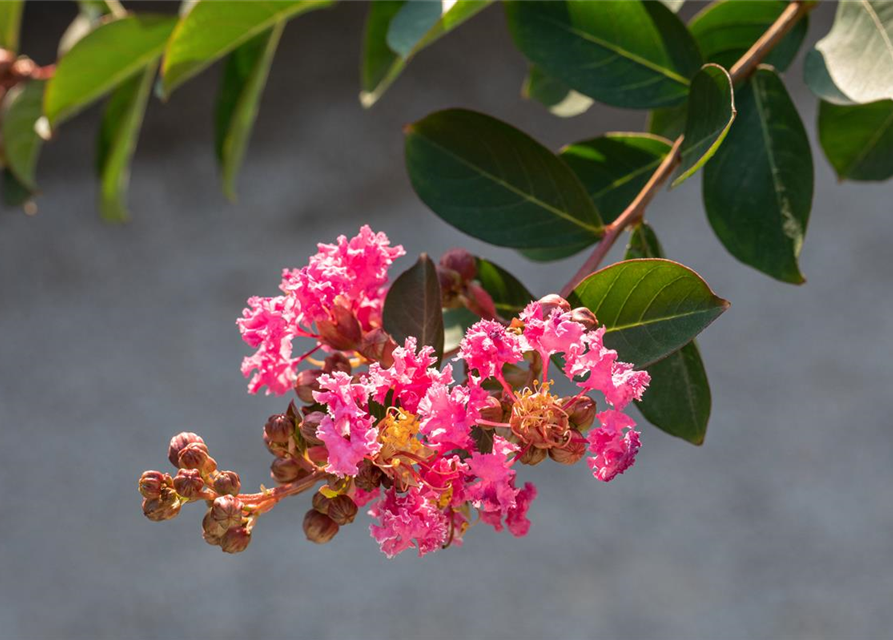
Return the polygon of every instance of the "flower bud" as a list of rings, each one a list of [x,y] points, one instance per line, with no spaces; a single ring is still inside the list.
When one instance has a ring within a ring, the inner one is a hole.
[[[330,319],[316,321],[317,329],[320,335],[321,342],[334,349],[342,351],[352,351],[360,347],[362,336],[362,329],[356,317],[352,311],[336,302],[331,311]]]
[[[142,507],[144,515],[151,521],[157,522],[172,519],[178,515],[180,510],[181,504],[176,495],[173,491],[166,491],[156,498],[147,498],[143,500]]]
[[[586,307],[579,307],[572,310],[572,320],[584,326],[588,330],[592,330],[598,327],[598,322],[594,313]]]
[[[361,489],[368,492],[373,491],[381,485],[383,474],[382,470],[367,460],[364,460],[359,467],[358,473],[355,477],[355,484]]]
[[[585,431],[591,427],[595,419],[597,409],[595,401],[587,396],[581,396],[570,408],[569,420],[574,427],[580,431]]]
[[[370,361],[379,362],[383,368],[387,368],[394,364],[393,352],[397,345],[387,332],[380,328],[376,328],[365,334],[363,338],[359,352]]]
[[[159,497],[164,489],[173,486],[171,478],[169,474],[159,472],[150,470],[143,473],[139,481],[139,491],[144,498],[155,498]]]
[[[203,538],[208,544],[215,545],[219,545],[221,540],[227,529],[213,518],[212,510],[210,508],[202,520],[202,534]]]
[[[493,299],[488,292],[476,283],[473,282],[468,285],[467,289],[470,299],[469,309],[483,318],[488,319],[496,318],[497,313]]]
[[[319,512],[324,514],[328,514],[328,508],[330,499],[320,492],[316,492],[312,498],[312,507]]]
[[[271,465],[271,475],[276,482],[283,484],[289,483],[307,475],[309,472],[305,469],[293,458],[275,458]]]
[[[309,446],[321,445],[322,441],[317,437],[316,433],[320,423],[325,418],[325,414],[319,411],[315,411],[308,414],[304,419],[300,427],[300,435]]]
[[[178,459],[180,451],[190,444],[195,443],[205,444],[203,439],[195,433],[189,432],[182,432],[171,439],[169,447],[168,456],[171,463],[174,467],[179,467]]]
[[[436,271],[442,295],[444,307],[451,308],[455,306],[457,301],[457,295],[461,292],[463,283],[462,278],[459,273],[451,269],[438,265]]]
[[[499,399],[493,396],[488,396],[486,402],[486,406],[480,410],[481,419],[493,422],[502,422],[504,417],[504,409],[502,404]],[[482,428],[490,428],[486,426],[482,426]]]
[[[264,427],[264,431],[268,439],[275,443],[287,443],[294,435],[295,424],[292,418],[285,414],[274,414],[269,417]]]
[[[340,371],[351,375],[352,367],[349,358],[348,358],[338,351],[326,357],[324,361],[323,372],[331,374]]]
[[[462,248],[453,248],[444,253],[439,260],[440,265],[457,273],[466,282],[473,280],[477,275],[477,262],[475,257],[469,252]]]
[[[312,446],[307,449],[307,455],[312,462],[318,466],[328,462],[328,451],[326,447],[321,445],[319,446]]]
[[[251,539],[251,533],[246,527],[234,527],[226,531],[220,542],[220,546],[224,552],[233,554],[243,552],[248,546]]]
[[[524,451],[519,460],[522,464],[533,466],[537,465],[545,459],[547,455],[547,450],[539,448],[534,446],[530,446]]]
[[[341,494],[329,500],[327,514],[337,525],[341,526],[352,523],[357,514],[358,508],[354,501],[347,495]]]
[[[205,485],[199,470],[195,469],[180,469],[173,480],[173,484],[176,491],[181,497],[192,499],[199,497]]]
[[[581,433],[574,431],[570,431],[571,437],[568,444],[561,448],[556,447],[549,450],[548,453],[552,459],[561,464],[570,465],[574,464],[580,460],[586,453],[588,443],[585,438]]]
[[[209,456],[207,448],[203,443],[191,443],[179,452],[178,465],[181,469],[197,469],[203,473],[210,473],[216,470],[216,461]]]
[[[221,495],[238,495],[241,488],[240,476],[235,471],[220,471],[214,481],[213,486],[215,491]]]
[[[314,509],[310,509],[306,514],[303,523],[303,529],[306,536],[309,541],[319,544],[323,544],[328,542],[338,533],[339,525],[333,521],[330,517]]]
[[[542,310],[543,316],[547,317],[551,314],[553,310],[557,309],[562,312],[567,312],[571,310],[569,302],[562,297],[556,294],[548,294],[540,299],[538,302]]]
[[[241,525],[242,515],[242,505],[239,499],[231,495],[219,496],[214,501],[210,511],[212,519],[216,521],[220,526],[227,529]]]
[[[325,372],[321,369],[308,369],[298,372],[294,387],[296,393],[302,402],[311,403],[315,402],[312,394],[321,390],[317,379]]]

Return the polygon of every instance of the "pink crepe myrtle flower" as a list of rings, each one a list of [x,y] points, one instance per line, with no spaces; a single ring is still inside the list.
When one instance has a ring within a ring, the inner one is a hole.
[[[420,557],[437,550],[443,545],[449,535],[449,522],[447,516],[430,501],[425,498],[417,488],[411,488],[407,493],[398,496],[395,489],[386,492],[385,497],[370,508],[369,515],[378,520],[378,524],[370,524],[370,533],[379,544],[382,551],[390,558],[413,546],[417,548]]]
[[[381,493],[381,487],[375,487],[372,491],[367,491],[355,485],[351,497],[354,502],[358,507],[362,507],[375,500],[380,499]]]
[[[511,467],[511,461],[507,457],[512,453],[518,451],[518,446],[499,436],[494,436],[492,453],[487,454],[475,452],[467,459],[468,468],[477,480],[466,487],[469,498],[482,514],[486,512],[496,512],[503,516],[516,506],[516,498],[518,491],[514,486],[515,471]]]
[[[505,525],[513,536],[518,537],[527,536],[531,523],[527,516],[530,505],[537,495],[536,487],[531,483],[525,483],[524,487],[518,492],[515,499],[516,505],[505,514]],[[503,529],[502,513],[498,511],[491,512],[481,512],[481,520],[494,527],[495,531],[500,533]]]
[[[573,320],[571,311],[562,312],[558,307],[554,309],[544,318],[542,306],[539,302],[532,302],[520,313],[520,318],[524,323],[523,335],[530,347],[539,353],[545,363],[552,355],[569,351],[572,346],[580,344],[586,329],[582,324]]]
[[[513,331],[494,320],[481,320],[472,325],[466,332],[464,337],[460,344],[460,349],[457,357],[464,360],[470,369],[477,370],[482,378],[494,377],[501,378],[503,365],[517,363],[523,359],[523,352],[529,349],[523,336]]]
[[[279,395],[287,392],[291,386],[294,361],[291,356],[292,350],[291,342],[294,334],[291,328],[294,320],[294,310],[292,302],[283,296],[268,298],[253,296],[248,301],[249,307],[243,310],[242,318],[236,321],[244,341],[258,350],[253,355],[244,358],[241,369],[245,377],[252,376],[248,386],[249,393],[257,393],[263,385],[268,388],[267,394],[273,393]]]
[[[634,371],[633,365],[616,360],[619,354],[615,351],[604,347],[603,340],[605,328],[601,328],[585,333],[580,342],[570,347],[566,354],[566,365],[565,370],[569,377],[579,376],[583,378],[575,383],[583,389],[600,391],[614,408],[621,410],[627,406],[633,399],[640,400],[650,381],[650,375],[645,371]]]
[[[426,485],[422,492],[441,506],[450,506],[459,507],[469,499],[466,493],[465,481],[469,473],[469,468],[457,454],[449,457],[440,457],[430,465],[421,469],[420,474]]]
[[[395,348],[393,352],[394,364],[386,369],[375,363],[370,366],[366,378],[371,389],[373,398],[376,402],[384,403],[389,392],[393,391],[393,399],[399,401],[402,408],[411,413],[415,413],[418,409],[419,404],[433,384],[445,385],[452,382],[452,370],[449,365],[441,372],[435,366],[437,360],[432,347],[424,346],[417,351],[417,340],[413,337],[407,337],[404,346]]]
[[[471,377],[468,385],[456,385],[451,388],[439,382],[432,385],[418,406],[420,418],[420,433],[426,437],[427,444],[436,450],[443,451],[459,448],[469,448],[471,441],[471,429],[481,417],[480,410],[487,406],[489,394],[481,387],[477,378]]]
[[[634,464],[636,455],[641,445],[638,432],[634,430],[635,424],[632,418],[618,410],[609,410],[596,415],[601,426],[588,434],[587,439],[590,444],[589,450],[596,455],[587,460],[594,477],[604,482],[608,482],[625,471]]]
[[[328,463],[325,471],[341,476],[352,476],[358,473],[358,465],[364,458],[373,456],[382,448],[378,438],[378,430],[374,425],[375,420],[362,405],[366,404],[369,392],[365,385],[354,383],[347,373],[340,371],[330,374],[325,374],[319,377],[320,391],[314,393],[314,399],[318,402],[327,405],[327,416],[320,422],[316,435],[326,446],[328,453]]]

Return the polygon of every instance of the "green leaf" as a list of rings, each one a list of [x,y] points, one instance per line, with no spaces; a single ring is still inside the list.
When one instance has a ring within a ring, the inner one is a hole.
[[[367,108],[373,105],[396,79],[410,60],[420,51],[465,22],[487,7],[491,0],[458,0],[452,3],[442,2],[373,2],[367,20],[361,68],[362,88],[360,95],[361,104]]]
[[[8,0],[0,3],[0,48],[6,49],[17,53],[19,46],[19,36],[24,0]]]
[[[643,133],[608,133],[603,136],[572,144],[562,149],[560,156],[578,176],[606,222],[612,222],[622,213],[648,181],[669,151],[672,145],[669,141],[661,137]]]
[[[592,242],[587,241],[582,243],[567,246],[559,248],[547,248],[519,249],[519,253],[532,261],[541,262],[549,262],[563,259],[574,255],[592,245]]]
[[[382,320],[384,329],[391,335],[398,345],[402,345],[407,337],[416,337],[419,348],[424,345],[433,347],[439,362],[444,352],[444,319],[441,304],[441,291],[435,265],[427,255],[422,253],[416,264],[399,276],[388,291],[384,306]]]
[[[848,99],[857,103],[866,103],[893,98],[893,3],[886,0],[861,0],[857,2],[841,2],[837,4],[837,11],[831,31],[815,45],[815,50],[822,54],[823,60],[812,56],[810,72],[806,73],[806,79],[812,89],[822,98],[829,92],[828,81]]]
[[[469,310],[465,307],[446,309],[443,312],[444,326],[444,352],[448,354],[458,348],[468,328],[481,319],[479,316]]]
[[[697,43],[706,62],[712,62],[730,69],[770,27],[786,8],[789,3],[778,0],[719,0],[708,5],[691,20],[689,28]],[[795,57],[805,37],[808,27],[808,19],[804,15],[791,30],[769,53],[764,61],[781,71],[786,70]]]
[[[157,62],[118,87],[109,100],[104,113],[98,141],[97,158],[97,169],[100,179],[100,211],[103,218],[110,222],[123,222],[128,220],[127,197],[130,175],[130,165],[136,146],[144,114],[157,68]]]
[[[58,58],[63,57],[80,40],[100,25],[103,17],[111,13],[111,9],[106,2],[99,0],[78,0],[79,11],[77,15],[60,38],[57,50]]]
[[[592,99],[575,91],[559,80],[547,75],[538,65],[530,65],[530,69],[522,87],[522,96],[526,99],[532,99],[541,103],[554,115],[565,118],[579,115],[587,111],[594,104]]]
[[[604,342],[607,347],[617,350],[621,359],[642,368],[662,358],[684,346],[729,307],[729,303],[715,295],[697,273],[678,263],[659,259],[644,259],[624,261],[599,270],[584,280],[574,291],[575,299],[595,313],[598,321],[606,327]]]
[[[641,401],[636,402],[636,406],[648,421],[669,434],[699,445],[704,441],[711,408],[711,392],[705,369],[695,340],[648,367],[651,382]],[[662,258],[663,254],[659,241],[651,228],[646,224],[641,224],[634,229],[629,242],[625,259]]]
[[[61,60],[47,86],[44,101],[44,112],[51,126],[55,126],[63,120],[71,117],[102,96],[155,62],[162,52],[164,45],[176,22],[174,18],[158,15],[141,14],[130,16],[102,25],[77,42]]]
[[[25,206],[31,201],[33,194],[30,190],[23,185],[8,168],[4,168],[2,174],[2,180],[3,202],[7,207],[20,207]]]
[[[517,46],[531,62],[541,67],[548,74],[584,95],[614,106],[630,108],[651,108],[676,105],[684,101],[688,93],[691,78],[702,65],[697,46],[684,24],[663,3],[630,1],[564,2],[532,1],[509,2],[505,5],[510,30]]]
[[[32,80],[11,88],[3,101],[2,118],[2,128],[3,150],[6,165],[23,187],[30,191],[36,191],[35,170],[43,139],[36,133],[35,126],[37,120],[41,118],[45,81]]]
[[[222,172],[224,194],[234,202],[236,198],[236,179],[246,151],[272,61],[285,24],[284,20],[274,25],[272,29],[257,36],[239,47],[230,54],[225,67],[217,99],[215,148]]]
[[[435,113],[406,128],[406,160],[410,180],[419,197],[440,217],[463,232],[492,244],[521,249],[563,249],[596,242],[602,235],[603,227],[597,211],[582,185],[567,165],[544,147],[520,131],[496,119],[471,111],[455,109]]]
[[[483,288],[492,298],[497,311],[501,316],[507,319],[517,315],[533,300],[533,296],[523,284],[507,271],[498,265],[483,258],[477,258],[477,279]]]
[[[804,62],[804,80],[814,94],[822,100],[840,105],[851,105],[856,103],[843,93],[830,76],[822,53],[812,48],[807,53]]]
[[[227,0],[200,0],[179,21],[168,42],[162,67],[162,78],[161,89],[164,96],[169,96],[174,89],[228,53],[279,23],[306,12],[330,6],[332,0],[255,0],[250,2]]]
[[[841,180],[846,179],[861,181],[881,181],[893,177],[893,101],[885,100],[863,105],[849,106],[838,106],[823,101],[820,105],[818,122],[819,128],[819,139],[826,156]]]
[[[797,263],[807,226],[813,196],[813,167],[809,141],[796,109],[778,75],[769,67],[761,66],[746,84],[738,90],[736,97],[739,115],[726,140],[705,170],[703,182],[703,197],[709,220],[716,234],[731,254],[743,262],[779,280],[796,284],[804,282]]]
[[[670,140],[674,140],[680,135],[684,134],[688,103],[684,103],[675,107],[655,109],[649,112],[647,124],[647,132],[664,137]]]
[[[680,164],[675,172],[672,187],[678,186],[701,168],[716,152],[728,133],[736,114],[731,77],[726,70],[716,64],[707,64],[698,73],[693,80],[686,119],[685,136],[680,149]]]

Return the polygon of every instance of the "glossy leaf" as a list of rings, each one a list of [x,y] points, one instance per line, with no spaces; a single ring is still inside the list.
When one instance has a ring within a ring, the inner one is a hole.
[[[815,45],[815,50],[822,54],[822,59],[812,56],[812,73],[806,73],[806,80],[818,95],[823,96],[829,92],[828,81],[850,100],[857,103],[866,103],[886,99],[893,99],[893,3],[886,0],[861,0],[857,2],[841,2],[837,4],[837,11],[831,31]]]
[[[563,161],[525,134],[503,122],[479,113],[455,109],[435,113],[406,128],[406,160],[410,180],[419,197],[442,219],[469,235],[496,245],[523,249],[564,248],[597,241],[602,233],[602,224],[596,209],[579,180]]]
[[[541,103],[554,115],[565,118],[579,115],[587,111],[594,104],[592,99],[575,91],[562,82],[548,75],[539,67],[532,64],[522,87],[522,96],[526,99],[532,99]]]
[[[819,139],[826,156],[841,180],[846,179],[861,181],[880,181],[893,177],[893,99],[863,105],[839,106],[822,101],[819,111]]]
[[[560,156],[578,176],[606,222],[614,221],[632,201],[648,181],[671,148],[671,142],[661,137],[642,133],[609,133],[603,136],[572,144],[562,149]]]
[[[683,134],[685,126],[688,104],[684,104],[674,107],[656,109],[649,112],[647,123],[647,132],[661,136],[670,140],[675,140],[678,136]]]
[[[705,62],[714,62],[729,70],[769,28],[787,7],[788,2],[777,0],[721,0],[709,4],[690,21],[689,28],[699,47]],[[808,29],[808,18],[803,16],[791,30],[768,54],[764,62],[782,71],[788,68],[802,44]]]
[[[19,36],[24,0],[7,0],[0,3],[0,48],[6,49],[17,53],[19,46]]]
[[[498,265],[483,258],[477,258],[477,279],[483,288],[492,298],[497,311],[501,317],[508,319],[519,314],[523,308],[533,300],[533,296],[522,283],[510,273]]]
[[[834,82],[829,73],[822,53],[812,48],[807,53],[804,62],[804,79],[807,85],[813,93],[822,100],[840,105],[847,105],[856,104],[853,100],[846,96]]]
[[[423,253],[415,264],[396,279],[387,294],[383,311],[383,327],[399,345],[403,344],[406,338],[411,336],[417,339],[419,348],[424,345],[433,347],[439,361],[444,351],[444,321],[441,303],[441,292],[435,265],[427,255]]]
[[[586,96],[614,106],[632,108],[652,108],[682,103],[688,94],[691,78],[702,65],[696,44],[683,23],[667,7],[657,2],[622,1],[582,2],[518,1],[505,4],[510,30],[517,46],[531,62],[541,67],[546,73]]]
[[[647,259],[624,261],[597,271],[578,285],[574,292],[575,300],[593,311],[601,324],[606,325],[605,346],[617,350],[621,359],[642,368],[672,353],[688,343],[728,308],[729,303],[715,295],[697,273],[682,265],[668,260]]]
[[[122,222],[128,220],[127,193],[130,177],[130,165],[136,146],[147,102],[158,65],[153,63],[140,74],[133,77],[116,89],[106,107],[101,126],[97,154],[97,170],[100,177],[100,212],[104,219],[111,222]]]
[[[260,100],[284,25],[284,21],[276,24],[270,30],[259,35],[242,45],[230,54],[225,67],[217,100],[216,115],[216,151],[222,174],[224,194],[231,200],[236,200],[236,181],[256,118]]]
[[[57,50],[59,58],[63,57],[76,43],[100,25],[102,18],[112,12],[106,2],[99,0],[79,0],[78,5],[79,11],[77,15],[60,38]]]
[[[46,89],[44,104],[44,113],[53,127],[63,120],[71,117],[125,81],[138,74],[157,60],[176,22],[175,18],[148,14],[139,14],[130,16],[102,25],[77,42],[61,60]]]
[[[593,244],[588,241],[587,242],[570,245],[559,248],[550,248],[518,249],[519,253],[531,260],[537,262],[549,262],[564,259],[574,255],[582,251]]]
[[[3,152],[6,165],[23,187],[30,191],[36,190],[35,170],[43,140],[35,130],[35,124],[42,115],[42,110],[45,82],[32,80],[11,89],[5,97],[3,103],[2,126]]]
[[[362,87],[360,98],[363,107],[371,107],[383,94],[402,72],[406,64],[420,51],[476,15],[490,4],[490,0],[457,0],[453,2],[374,2],[371,7],[366,26],[363,60],[361,67]]]
[[[203,0],[198,2],[179,21],[168,42],[162,67],[162,93],[167,96],[178,86],[203,70],[214,62],[280,22],[309,11],[326,7],[333,3],[329,0],[255,0],[248,2],[233,0]]]
[[[731,254],[743,262],[779,280],[796,284],[804,282],[797,261],[806,231],[813,195],[813,166],[809,142],[796,108],[775,71],[768,67],[760,67],[747,83],[738,90],[736,97],[739,115],[727,138],[705,170],[703,182],[703,197],[709,220],[716,234]]]
[[[716,64],[707,64],[696,75],[692,82],[685,127],[685,136],[680,149],[680,163],[674,174],[673,187],[678,186],[701,168],[715,153],[728,133],[736,114],[731,77],[726,70]]]
[[[698,445],[703,443],[711,409],[711,392],[705,369],[695,340],[648,367],[651,382],[641,401],[636,402],[636,406],[648,421],[667,433]],[[663,254],[659,241],[651,228],[646,223],[636,227],[630,238],[625,259],[662,258]]]

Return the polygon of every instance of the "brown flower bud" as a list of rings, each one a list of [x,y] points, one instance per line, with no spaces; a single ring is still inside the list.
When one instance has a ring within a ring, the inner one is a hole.
[[[550,457],[557,462],[567,465],[572,465],[579,461],[586,453],[588,443],[585,438],[581,433],[574,431],[570,431],[571,437],[567,445],[561,448],[553,448],[548,451]]]
[[[470,297],[469,309],[483,318],[488,319],[492,319],[496,317],[497,313],[493,299],[488,292],[476,283],[472,282],[467,287],[467,291]]]
[[[579,307],[572,310],[572,320],[585,326],[587,330],[592,330],[598,327],[598,322],[594,313],[586,307]]]
[[[307,455],[312,462],[318,466],[328,462],[328,451],[326,447],[321,445],[319,446],[312,446],[307,449]]]
[[[522,464],[533,466],[537,465],[545,459],[547,455],[547,450],[533,446],[529,446],[519,459]]]
[[[139,481],[139,491],[144,498],[155,498],[159,497],[164,489],[172,487],[172,481],[170,475],[162,472],[150,470],[143,473]]]
[[[195,443],[204,444],[203,438],[194,433],[188,432],[182,432],[171,439],[169,447],[168,456],[171,463],[174,467],[179,467],[178,459],[180,451],[190,444]]]
[[[180,510],[181,504],[176,495],[173,491],[166,491],[156,498],[147,498],[143,500],[142,507],[144,515],[151,521],[162,521],[172,519],[178,515]]]
[[[283,484],[289,483],[307,475],[309,472],[300,465],[295,459],[288,457],[274,459],[271,465],[271,475],[276,482]]]
[[[295,428],[294,420],[286,414],[274,414],[269,417],[264,427],[264,431],[268,439],[275,443],[286,443],[293,437]]]
[[[312,508],[324,514],[327,514],[329,505],[330,499],[320,492],[316,492],[312,498]]]
[[[317,321],[317,329],[320,335],[321,342],[336,350],[345,351],[352,351],[359,348],[362,337],[362,329],[354,313],[347,307],[338,304],[336,299],[336,304],[332,307],[330,319]]]
[[[364,460],[359,467],[358,473],[355,478],[356,486],[365,491],[372,491],[381,485],[383,471],[367,460]]]
[[[438,265],[436,268],[436,272],[441,289],[443,306],[450,308],[456,306],[458,293],[461,292],[463,283],[461,275],[457,272],[451,269]]]
[[[314,509],[310,509],[306,514],[303,523],[303,529],[306,536],[309,541],[319,544],[323,544],[328,542],[338,533],[339,525],[333,521],[330,517]]]
[[[210,473],[216,470],[217,465],[215,460],[209,456],[207,448],[203,443],[191,443],[181,450],[178,459],[178,466],[182,469],[197,469],[203,473]]]
[[[236,497],[229,495],[225,495],[215,499],[212,505],[210,513],[212,518],[223,528],[228,529],[240,525],[242,518],[242,505],[240,500]]]
[[[300,427],[301,436],[309,446],[322,445],[322,441],[316,435],[319,424],[325,418],[325,414],[319,411],[315,411],[306,415]]]
[[[198,497],[201,493],[205,486],[204,481],[201,476],[201,472],[197,469],[181,469],[173,480],[173,484],[176,491],[181,497],[192,499]]]
[[[208,544],[215,545],[219,545],[221,540],[227,529],[213,518],[213,514],[210,508],[202,520],[202,532],[203,538]]]
[[[352,367],[349,359],[340,352],[336,352],[326,357],[324,361],[323,372],[331,374],[332,373],[340,371],[349,374],[351,373]]]
[[[245,550],[249,545],[251,538],[251,533],[246,527],[234,527],[226,531],[220,542],[221,549],[226,553],[239,553]]]
[[[216,492],[221,495],[238,495],[241,488],[240,476],[234,471],[220,471],[214,481],[213,487]]]
[[[477,262],[475,257],[469,252],[462,248],[453,248],[444,253],[439,260],[440,265],[457,273],[466,282],[473,280],[477,274]]]
[[[393,352],[397,345],[387,332],[380,328],[375,328],[364,335],[359,352],[366,358],[371,361],[378,362],[385,368],[390,367],[393,363]]]
[[[337,525],[341,526],[352,523],[357,514],[358,508],[354,501],[348,496],[341,494],[329,500],[327,514]]]
[[[572,425],[579,431],[585,431],[591,427],[595,419],[597,409],[595,401],[587,396],[583,396],[575,402],[570,408],[569,419]]]
[[[480,414],[482,419],[493,422],[502,422],[504,417],[504,409],[502,404],[499,399],[493,396],[488,396],[485,407],[480,410]],[[482,425],[482,428],[491,428],[485,425]]]
[[[538,302],[541,308],[544,317],[548,317],[555,308],[563,312],[571,311],[570,303],[562,297],[556,294],[548,294],[540,299]]]
[[[311,403],[315,402],[313,395],[313,391],[320,391],[318,379],[324,373],[322,369],[307,369],[299,372],[296,379],[294,388],[296,393],[301,400],[306,403]]]

